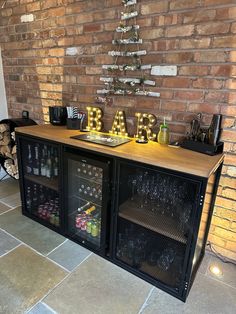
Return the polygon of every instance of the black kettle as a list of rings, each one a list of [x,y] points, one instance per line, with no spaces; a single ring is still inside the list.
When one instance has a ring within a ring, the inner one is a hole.
[[[67,113],[66,107],[58,106],[52,106],[54,107],[49,107],[49,116],[50,122],[52,125],[63,126],[61,125],[66,125]]]

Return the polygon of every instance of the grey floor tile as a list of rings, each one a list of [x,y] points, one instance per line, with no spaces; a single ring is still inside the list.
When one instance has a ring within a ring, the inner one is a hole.
[[[20,244],[20,241],[17,240],[3,231],[1,229],[0,231],[0,256],[8,252]]]
[[[155,289],[147,302],[146,307],[142,310],[142,314],[203,314],[236,314],[236,290],[222,283],[217,282],[210,278],[199,273],[198,274],[188,297],[186,303],[184,303],[177,299],[158,289]]]
[[[93,254],[76,269],[68,278],[64,280],[62,284],[52,291],[43,301],[58,313],[69,314],[75,313],[92,314],[137,314],[152,287],[151,285],[138,278],[109,262]]]
[[[68,270],[71,271],[85,259],[91,252],[88,250],[73,242],[69,240],[68,240],[47,256],[51,259]]]
[[[23,313],[44,297],[47,293],[63,280],[68,273],[55,264],[26,246],[22,245],[10,252],[10,253],[0,258],[0,281],[1,285],[0,294],[0,313],[8,314]]]
[[[16,193],[19,192],[19,181],[17,180],[12,179],[14,178],[11,178],[4,180],[0,182],[0,199]]]
[[[14,194],[12,194],[6,197],[1,199],[2,202],[7,205],[13,208],[19,206],[21,206],[21,202],[20,193],[18,192]]]
[[[0,214],[1,214],[11,209],[11,207],[10,207],[5,204],[3,204],[0,200]]]
[[[227,284],[235,288],[236,290],[236,265],[235,265],[228,263],[223,263],[219,258],[212,256],[210,256],[206,273],[206,275],[214,279],[218,280]],[[211,265],[215,265],[219,267],[222,271],[223,272],[222,276],[218,277],[212,274],[209,269]]]
[[[28,314],[55,314],[56,312],[51,309],[45,304],[41,302],[40,302],[36,304],[31,310],[26,313]]]
[[[65,241],[65,238],[49,229],[30,219],[26,217],[21,214],[21,208],[17,208],[10,211],[0,216],[0,227],[17,238],[33,248],[42,254],[46,255],[63,242]]]

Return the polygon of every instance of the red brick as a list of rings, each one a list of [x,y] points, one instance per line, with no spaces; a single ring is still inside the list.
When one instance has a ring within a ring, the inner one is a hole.
[[[221,106],[221,113],[228,116],[236,116],[236,106]]]
[[[170,77],[168,78],[164,78],[163,81],[163,87],[181,88],[186,88],[190,86],[191,84],[191,80],[186,78],[174,77]]]
[[[188,66],[180,66],[179,69],[179,75],[198,76],[204,76],[208,74],[208,66],[194,66],[190,65]]]
[[[160,1],[162,2],[157,2],[146,4],[142,4],[141,9],[141,14],[147,16],[145,15],[160,13],[167,12],[168,8],[168,2],[166,1]]]
[[[170,2],[170,10],[180,10],[194,8],[199,7],[199,0],[190,0],[192,1],[186,0],[174,0]]]
[[[194,60],[197,62],[207,62],[209,65],[209,60],[210,60],[215,63],[216,62],[225,62],[227,60],[227,56],[225,52],[221,51],[203,51],[199,52],[196,52],[195,55]]]
[[[99,32],[103,30],[102,24],[86,24],[88,25],[84,25],[83,28],[84,32]]]
[[[194,30],[194,25],[187,25],[183,26],[183,25],[181,26],[175,26],[166,28],[166,32],[165,33],[167,37],[182,37],[191,36],[193,34]]]
[[[198,112],[210,114],[218,113],[219,111],[219,106],[214,104],[208,104],[204,103],[196,104],[197,103],[188,105],[188,111],[193,112],[199,113]]]
[[[193,38],[189,39],[182,39],[180,42],[180,48],[183,49],[191,49],[208,48],[210,45],[210,38],[197,38],[199,39]]]
[[[221,22],[209,22],[207,23],[198,25],[196,28],[196,30],[197,34],[202,35],[208,35],[217,34],[228,33],[229,31],[230,25],[229,23]]]
[[[186,23],[196,23],[201,22],[214,20],[214,19],[216,15],[216,10],[212,9],[208,10],[204,9],[205,10],[200,9],[202,10],[196,10],[189,12],[185,12],[183,15],[183,22]]]
[[[189,100],[187,101],[195,100],[199,100],[199,102],[202,98],[203,100],[203,92],[197,91],[176,91],[175,93],[175,97],[176,99]]]
[[[194,88],[211,89],[221,89],[223,86],[225,81],[221,80],[212,79],[204,78],[193,79],[193,86]]]
[[[181,52],[177,53],[170,53],[166,54],[165,58],[166,62],[166,63],[173,64],[181,64],[191,62],[193,61],[194,55],[192,52]]]
[[[161,104],[161,108],[162,110],[171,111],[185,111],[186,109],[186,103],[182,102],[178,102],[174,101],[170,102],[171,101],[162,101]]]
[[[223,130],[221,137],[222,140],[235,141],[236,135],[236,130]]]
[[[235,48],[236,46],[235,36],[231,36],[233,35],[229,36],[215,37],[214,37],[212,45],[212,47],[221,48]]]

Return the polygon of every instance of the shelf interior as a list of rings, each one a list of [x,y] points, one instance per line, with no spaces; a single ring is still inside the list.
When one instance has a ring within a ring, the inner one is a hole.
[[[178,225],[176,221],[172,218],[166,215],[162,215],[158,213],[155,213],[147,209],[137,207],[137,203],[135,201],[127,200],[120,206],[119,211],[119,216],[132,222],[158,233],[175,240],[186,245],[187,239],[182,232],[178,229]]]
[[[25,175],[24,177],[25,179],[40,185],[42,185],[51,189],[57,192],[58,192],[58,178],[56,177],[51,178],[47,178],[42,176],[29,175]]]

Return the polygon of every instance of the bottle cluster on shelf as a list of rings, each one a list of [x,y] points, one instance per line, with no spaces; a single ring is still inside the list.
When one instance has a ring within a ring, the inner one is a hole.
[[[35,144],[33,145],[29,144],[27,145],[26,168],[26,174],[30,175],[41,176],[49,178],[58,177],[59,161],[58,154],[58,150],[50,145],[45,145]]]
[[[59,226],[60,222],[59,215],[60,210],[59,207],[59,198],[57,193],[49,189],[44,187],[41,185],[34,184],[28,186],[26,192],[26,205],[27,211],[32,213],[44,220],[46,220],[52,224],[52,225]]]
[[[90,235],[95,238],[97,238],[100,236],[101,228],[101,214],[100,209],[98,209],[95,205],[90,203],[91,202],[87,202],[86,204],[78,208],[78,213],[75,218],[75,226],[79,231],[83,231],[85,236],[85,238],[89,237]]]
[[[77,170],[77,174],[80,176],[85,177],[90,179],[101,180],[103,176],[103,169],[98,167],[92,166],[92,165],[81,162],[79,162],[78,165]]]

